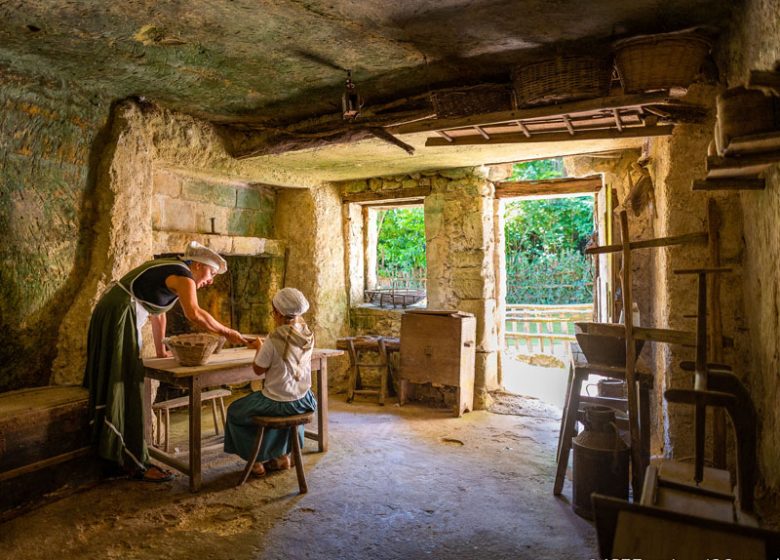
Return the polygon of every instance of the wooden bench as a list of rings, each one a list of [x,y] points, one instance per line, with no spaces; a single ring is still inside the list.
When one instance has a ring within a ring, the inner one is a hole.
[[[189,406],[189,396],[184,396],[152,404],[152,408],[157,419],[157,428],[155,440],[155,446],[160,447],[162,436],[162,429],[164,426],[164,451],[169,452],[170,411],[179,408],[183,408]],[[210,401],[211,403],[215,431],[218,436],[221,432],[221,426],[225,425],[226,417],[226,412],[224,402],[224,398],[232,394],[230,390],[224,389],[214,389],[201,392],[201,401],[204,402]],[[219,410],[221,417],[221,424],[217,414],[217,402],[219,402]]]

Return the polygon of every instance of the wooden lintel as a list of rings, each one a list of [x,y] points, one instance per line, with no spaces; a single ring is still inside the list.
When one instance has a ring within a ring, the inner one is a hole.
[[[578,132],[573,136],[569,132],[536,134],[529,138],[522,134],[513,133],[493,134],[489,140],[479,136],[452,136],[450,142],[440,138],[427,138],[426,147],[439,146],[487,145],[502,144],[548,142],[560,142],[569,141],[630,138],[670,135],[674,128],[673,124],[666,126],[638,127],[624,128],[622,132],[612,129]]]
[[[475,125],[484,126],[505,123],[516,123],[521,120],[538,118],[582,112],[637,106],[648,104],[668,103],[672,100],[666,92],[656,92],[654,93],[619,96],[613,96],[526,109],[521,109],[446,119],[433,119],[398,125],[391,125],[386,128],[395,134],[405,134],[471,127]]]
[[[431,186],[421,186],[409,188],[401,189],[392,191],[347,193],[342,196],[342,203],[359,203],[398,200],[423,197],[428,196],[431,192]]]
[[[632,250],[637,249],[672,246],[689,243],[705,243],[708,238],[707,232],[696,232],[687,234],[636,241],[631,241],[628,247]],[[622,251],[622,243],[585,249],[586,254],[599,254],[619,252]]]
[[[697,191],[709,191],[726,190],[730,191],[741,190],[761,190],[765,189],[765,180],[762,178],[711,178],[713,179],[695,180],[692,183],[692,190]]]
[[[748,88],[759,89],[766,89],[772,91],[776,95],[780,95],[780,72],[762,71],[754,70],[750,72],[747,85]]]
[[[602,178],[599,174],[582,178],[565,178],[530,181],[508,181],[497,183],[495,187],[495,198],[501,198],[540,195],[592,193],[597,192],[602,186]]]

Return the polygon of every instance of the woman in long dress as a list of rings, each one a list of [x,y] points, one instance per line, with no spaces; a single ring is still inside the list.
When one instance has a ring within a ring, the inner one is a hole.
[[[115,464],[135,478],[152,482],[160,482],[172,479],[171,473],[149,463],[149,456],[144,437],[143,395],[144,371],[141,355],[141,328],[150,317],[156,354],[160,358],[170,355],[163,345],[166,327],[166,312],[179,300],[186,318],[202,329],[225,337],[233,343],[244,344],[248,342],[240,333],[222,324],[198,305],[196,289],[210,285],[217,274],[227,271],[226,261],[215,252],[194,241],[187,245],[184,257],[152,260],[132,270],[110,286],[100,299],[92,314],[89,329],[84,385],[88,389],[93,441],[100,457]]]

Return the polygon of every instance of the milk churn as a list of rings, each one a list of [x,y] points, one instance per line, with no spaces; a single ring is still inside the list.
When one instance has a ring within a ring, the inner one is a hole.
[[[629,468],[629,449],[618,433],[615,423],[615,411],[608,407],[595,405],[585,408],[584,430],[572,440],[573,456],[573,497],[572,506],[575,513],[589,519],[593,518],[591,496],[593,492],[628,500]]]

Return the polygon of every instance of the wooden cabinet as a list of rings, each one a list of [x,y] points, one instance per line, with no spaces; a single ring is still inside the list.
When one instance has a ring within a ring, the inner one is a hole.
[[[471,314],[455,311],[418,310],[406,312],[402,317],[400,355],[401,405],[405,400],[409,383],[421,384],[428,383],[457,387],[456,415],[460,416],[465,411],[473,411],[476,332],[476,318]]]

